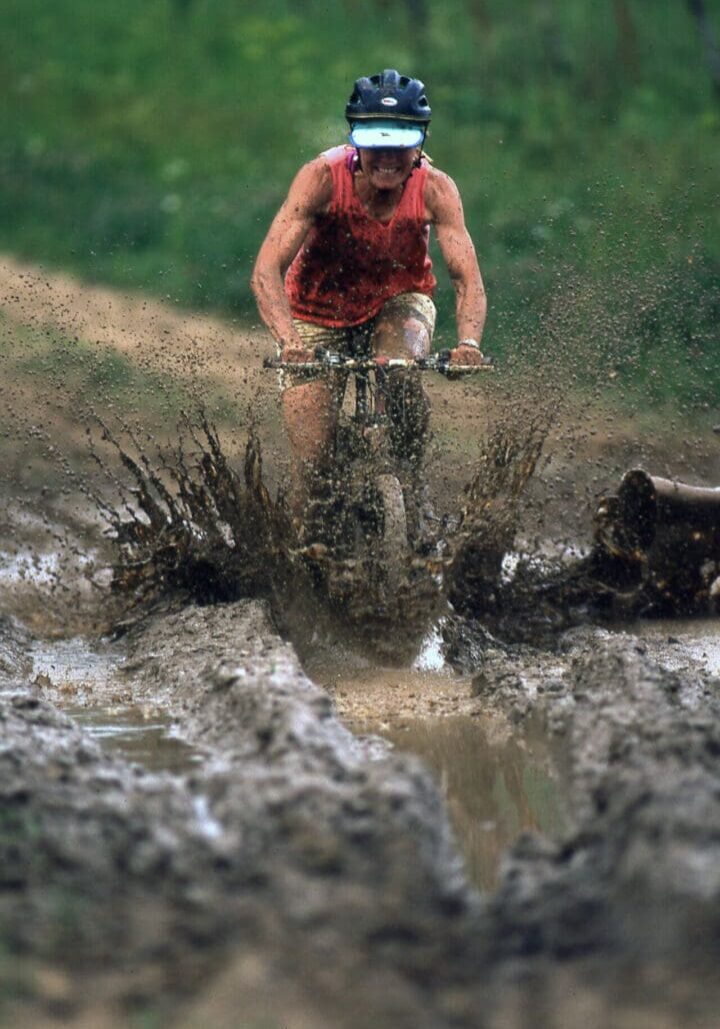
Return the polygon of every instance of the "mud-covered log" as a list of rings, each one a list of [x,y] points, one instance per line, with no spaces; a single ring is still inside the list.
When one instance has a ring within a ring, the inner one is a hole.
[[[644,590],[651,606],[659,610],[695,612],[717,608],[720,597],[720,488],[707,488],[654,476],[639,468],[625,473],[616,494],[603,497],[595,513],[593,562],[597,576],[603,581],[619,587],[633,587]]]

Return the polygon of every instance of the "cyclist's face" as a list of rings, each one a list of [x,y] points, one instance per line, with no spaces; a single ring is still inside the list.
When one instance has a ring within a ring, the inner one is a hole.
[[[371,185],[380,190],[392,190],[401,185],[411,173],[418,151],[414,148],[361,148],[359,152],[361,169]]]

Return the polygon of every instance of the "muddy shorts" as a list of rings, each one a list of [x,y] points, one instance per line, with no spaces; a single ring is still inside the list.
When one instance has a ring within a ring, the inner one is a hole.
[[[427,295],[415,292],[407,292],[390,298],[377,315],[358,325],[346,327],[329,327],[294,319],[294,325],[302,341],[312,350],[319,346],[345,357],[353,357],[357,358],[370,356],[372,352],[372,340],[376,325],[380,320],[388,317],[402,319],[409,317],[415,317],[424,324],[428,331],[431,341],[435,330],[436,310],[433,300]],[[284,387],[298,384],[298,378],[284,370],[280,384]],[[309,381],[306,374],[301,381]]]

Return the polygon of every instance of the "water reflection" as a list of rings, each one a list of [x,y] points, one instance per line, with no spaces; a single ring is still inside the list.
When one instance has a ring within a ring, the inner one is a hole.
[[[64,707],[65,712],[86,729],[109,753],[138,764],[151,771],[167,771],[178,774],[188,771],[203,758],[189,745],[171,735],[171,722],[155,711],[149,715],[144,709],[132,706],[122,707]]]
[[[436,773],[447,802],[450,816],[463,848],[469,877],[485,891],[496,887],[501,856],[523,831],[538,831],[550,837],[558,837],[568,826],[568,805],[556,762],[546,737],[536,728],[500,741],[479,719],[465,716],[451,717],[435,720],[421,719],[406,721],[401,726],[383,727],[379,732],[401,749],[418,755]]]
[[[31,650],[35,685],[58,704],[111,754],[141,765],[151,771],[167,771],[177,774],[188,772],[202,757],[192,747],[172,735],[172,721],[155,708],[131,703],[126,684],[119,673],[122,663],[122,654],[109,645],[79,636],[65,640],[37,640]]]

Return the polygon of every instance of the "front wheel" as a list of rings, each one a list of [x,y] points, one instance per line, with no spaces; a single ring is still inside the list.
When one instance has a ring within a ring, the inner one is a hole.
[[[380,551],[390,583],[397,579],[405,564],[408,550],[407,517],[403,492],[400,482],[396,476],[390,473],[377,475],[375,486],[377,491],[381,530],[379,538]]]

